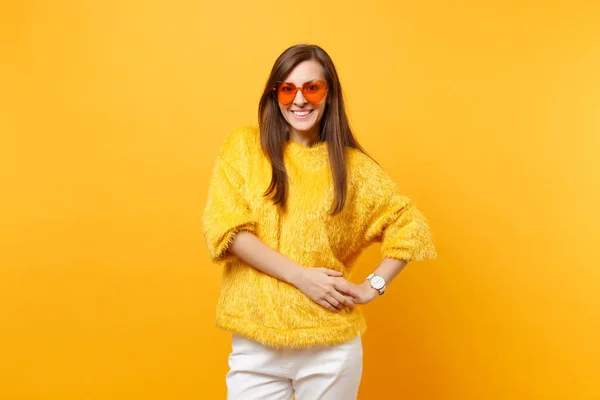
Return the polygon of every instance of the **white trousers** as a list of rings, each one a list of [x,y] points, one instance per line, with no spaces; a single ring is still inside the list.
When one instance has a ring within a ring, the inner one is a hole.
[[[232,350],[228,360],[230,370],[227,374],[226,381],[228,391],[227,400],[291,400],[295,394],[296,400],[356,400],[362,373],[363,348],[360,336],[341,344],[327,346],[319,345],[306,348],[294,348],[274,349],[255,341],[234,333],[232,337]]]

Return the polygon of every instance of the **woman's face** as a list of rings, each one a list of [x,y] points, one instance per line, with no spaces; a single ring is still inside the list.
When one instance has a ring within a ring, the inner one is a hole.
[[[286,106],[278,103],[282,114],[293,130],[302,135],[307,136],[313,139],[318,139],[320,130],[320,121],[323,116],[326,104],[327,95],[317,104],[313,104],[306,100],[301,91],[297,91],[294,101]],[[306,82],[321,80],[325,81],[324,71],[319,62],[315,60],[307,60],[297,65],[284,80],[286,82],[292,82],[299,88]]]

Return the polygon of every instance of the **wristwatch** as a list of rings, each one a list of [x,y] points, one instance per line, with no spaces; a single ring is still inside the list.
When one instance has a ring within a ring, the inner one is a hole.
[[[370,284],[372,288],[376,289],[380,293],[378,294],[383,295],[386,289],[386,284],[384,278],[380,276],[373,273],[371,273],[366,279]]]

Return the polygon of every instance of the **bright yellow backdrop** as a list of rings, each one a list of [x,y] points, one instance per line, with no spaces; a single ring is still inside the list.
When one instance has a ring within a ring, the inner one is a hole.
[[[409,264],[384,296],[364,308],[369,322],[360,399],[600,399],[600,257],[599,253],[600,201],[600,5],[591,1],[396,2],[377,0],[365,2],[213,1],[26,1],[0,4],[0,164],[2,221],[0,225],[0,399],[223,399],[230,335],[212,327],[221,269],[210,264],[199,226],[209,177],[220,144],[226,133],[241,125],[256,124],[257,102],[273,61],[287,46],[301,42],[318,43],[330,53],[338,68],[347,99],[350,119],[360,141],[428,215],[440,252],[439,260]],[[360,259],[357,282],[379,263],[378,247],[372,246]]]

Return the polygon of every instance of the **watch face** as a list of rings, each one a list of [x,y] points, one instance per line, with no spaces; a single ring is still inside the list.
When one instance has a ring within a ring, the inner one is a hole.
[[[379,276],[373,276],[370,280],[371,286],[378,290],[382,288],[385,284],[385,282],[383,278]]]

